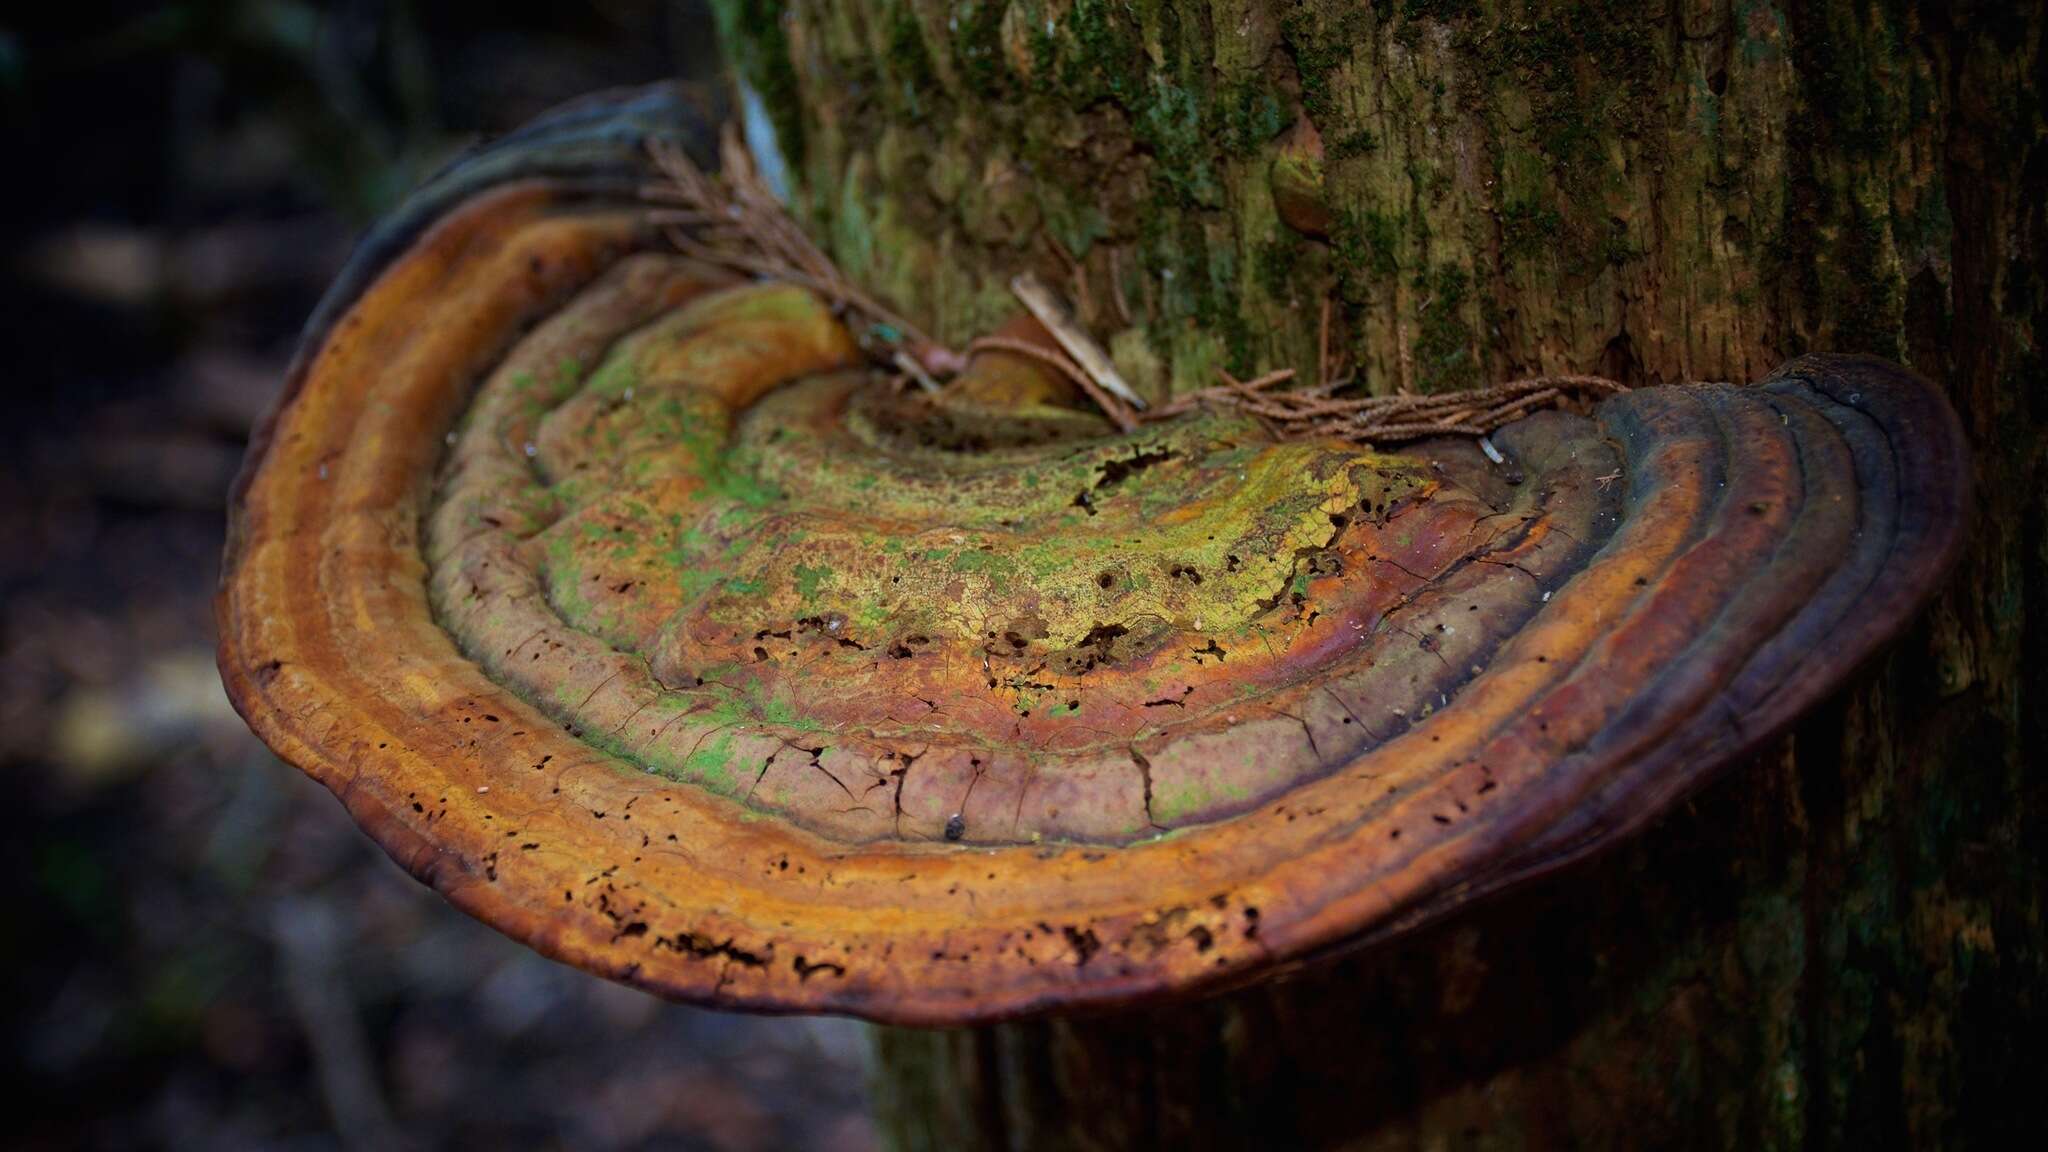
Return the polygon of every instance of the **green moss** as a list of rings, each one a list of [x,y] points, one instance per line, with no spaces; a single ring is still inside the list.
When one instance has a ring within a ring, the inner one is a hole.
[[[1154,178],[1183,202],[1197,206],[1216,207],[1222,203],[1222,190],[1211,162],[1212,141],[1197,98],[1192,91],[1156,78],[1135,124],[1138,139],[1145,145],[1157,162]]]
[[[937,85],[933,64],[916,10],[907,0],[900,0],[887,11],[885,59],[893,81],[892,93],[911,120],[922,120],[931,109]]]
[[[1078,260],[1085,258],[1092,246],[1109,233],[1109,222],[1095,205],[1075,197],[1067,189],[1056,189],[1040,201],[1040,214],[1047,230],[1067,254]]]
[[[1007,86],[1008,71],[1000,42],[1001,26],[1006,5],[1002,0],[959,0],[950,7],[948,27],[951,34],[949,45],[956,71],[967,90],[985,99],[1001,95]]]
[[[1058,91],[1069,105],[1081,108],[1105,98],[1131,108],[1139,104],[1145,85],[1145,54],[1136,23],[1122,11],[1123,6],[1106,0],[1077,0],[1048,37],[1058,58]]]
[[[806,606],[815,602],[820,586],[834,574],[832,568],[828,565],[813,566],[800,563],[793,568],[797,595]]]
[[[762,508],[783,501],[784,495],[779,488],[764,482],[742,463],[714,453],[705,453],[701,459],[700,472],[708,492],[745,509]]]
[[[1038,13],[1035,5],[1027,5],[1026,32],[1033,62],[1031,72],[1034,90],[1043,93],[1057,91],[1059,54],[1058,42],[1052,31],[1053,26]]]
[[[1254,260],[1254,269],[1260,286],[1271,296],[1282,300],[1290,294],[1300,273],[1304,243],[1290,232],[1282,232],[1273,238],[1259,245]]]
[[[1419,333],[1412,347],[1419,387],[1425,392],[1444,391],[1478,386],[1480,379],[1479,365],[1474,354],[1474,337],[1462,314],[1469,290],[1466,270],[1453,265],[1439,265],[1426,277],[1417,277],[1416,289],[1426,294],[1419,318]]]
[[[1624,0],[1598,0],[1569,6],[1545,18],[1500,25],[1496,35],[1463,39],[1497,83],[1510,82],[1528,99],[1531,133],[1555,176],[1571,195],[1590,198],[1613,163],[1604,149],[1618,135],[1650,140],[1654,135],[1645,131],[1661,112],[1664,100],[1660,89],[1662,54],[1656,47],[1659,24],[1655,11]],[[1583,82],[1589,66],[1601,77],[1598,83]]]
[[[1219,122],[1219,139],[1225,153],[1245,158],[1256,155],[1263,145],[1280,135],[1287,125],[1286,110],[1280,94],[1262,81],[1236,86],[1221,93],[1216,101],[1216,118]]]
[[[1399,217],[1370,210],[1364,217],[1361,235],[1367,255],[1367,266],[1375,274],[1389,279],[1399,272],[1398,249],[1403,221]]]
[[[729,732],[721,734],[695,748],[684,760],[679,768],[679,776],[718,792],[730,795],[739,790],[731,771],[733,737]]]
[[[1349,61],[1353,44],[1364,36],[1370,16],[1365,6],[1345,0],[1309,0],[1289,6],[1281,17],[1282,38],[1294,60],[1301,91],[1301,102],[1313,121],[1321,122],[1335,113],[1332,103],[1336,72]]]
[[[951,571],[965,575],[976,575],[986,577],[995,591],[1000,595],[1009,589],[1009,577],[1015,562],[1005,556],[975,548],[964,548],[942,555],[933,553],[933,558],[941,561]]]
[[[1228,352],[1220,340],[1206,330],[1190,325],[1173,329],[1168,355],[1171,366],[1171,390],[1177,394],[1216,384],[1216,370],[1226,366]]]
[[[1404,0],[1402,13],[1408,20],[1428,19],[1440,22],[1449,22],[1475,13],[1478,8],[1477,0]]]
[[[1360,128],[1344,134],[1329,144],[1325,154],[1332,160],[1341,160],[1368,155],[1378,149],[1379,142],[1375,134],[1369,129]]]
[[[1376,296],[1376,287],[1389,281],[1399,273],[1399,246],[1402,228],[1399,218],[1374,210],[1358,213],[1340,210],[1336,215],[1331,237],[1334,254],[1338,296],[1350,308],[1363,308]]]
[[[1503,206],[1500,223],[1504,254],[1511,258],[1528,255],[1547,249],[1562,231],[1562,219],[1558,211],[1550,205],[1527,199],[1511,199]]]

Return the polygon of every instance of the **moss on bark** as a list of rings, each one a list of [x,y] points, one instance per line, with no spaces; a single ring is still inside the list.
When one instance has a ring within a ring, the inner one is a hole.
[[[1791,354],[1822,347],[1901,355],[1907,279],[1922,266],[1950,281],[1943,146],[1951,16],[1939,6],[1696,2],[1657,7],[1615,0],[1396,3],[1123,0],[797,0],[788,4],[721,5],[731,56],[763,100],[802,182],[802,208],[846,261],[953,340],[972,335],[1009,308],[1002,282],[1024,266],[1066,281],[1097,330],[1139,329],[1177,389],[1197,385],[1216,361],[1242,371],[1315,363],[1321,300],[1342,303],[1339,339],[1371,389],[1451,387],[1546,368],[1603,368],[1633,379],[1750,378]],[[1332,235],[1296,234],[1273,208],[1276,165],[1286,179],[1285,134],[1300,116],[1328,146],[1319,179]],[[2015,13],[1999,13],[2013,40],[1977,38],[2017,78],[2039,31]]]

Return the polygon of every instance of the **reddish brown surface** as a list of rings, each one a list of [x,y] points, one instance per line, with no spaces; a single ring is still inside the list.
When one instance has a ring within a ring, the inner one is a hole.
[[[1900,627],[1953,554],[1963,518],[1963,446],[1947,406],[1916,378],[1875,360],[1802,360],[1762,387],[1657,388],[1610,401],[1592,419],[1543,415],[1498,436],[1513,465],[1494,471],[1470,445],[1426,445],[1394,458],[1334,445],[1260,446],[1250,428],[1165,427],[1180,459],[1144,472],[1161,502],[1039,519],[1036,538],[1094,557],[1111,522],[1144,554],[1183,517],[1261,546],[1237,557],[1280,578],[1241,595],[1169,588],[1149,643],[1076,659],[1100,619],[1057,564],[1004,590],[947,577],[882,606],[876,635],[803,627],[800,563],[870,558],[908,532],[951,531],[999,550],[1011,529],[927,483],[911,506],[888,505],[944,444],[894,450],[861,437],[852,339],[786,288],[701,294],[717,277],[638,252],[654,244],[636,213],[528,179],[476,191],[390,261],[309,353],[244,478],[221,596],[222,666],[237,706],[272,747],[331,787],[396,858],[459,905],[555,957],[682,998],[760,1009],[842,1011],[898,1022],[958,1022],[1151,997],[1234,980],[1413,924],[1625,834],[1786,723]],[[703,462],[765,412],[816,455],[755,456],[741,504],[803,522],[734,572],[762,585],[679,593],[700,559],[667,567],[626,548],[613,601],[578,602],[551,578],[601,576],[573,546],[550,576],[549,530],[595,516],[626,486],[681,516],[736,480]],[[492,386],[455,433],[478,380],[577,339],[594,355],[628,329],[706,308],[705,339],[651,339],[636,380],[673,382],[684,417],[665,431],[634,419],[601,436],[602,396],[557,396],[528,439],[487,426]],[[1047,715],[1023,716],[993,670],[997,653],[1076,700],[1107,718],[1084,740]],[[1312,540],[1232,492],[1224,452],[1252,475],[1272,460],[1321,521]],[[1021,474],[1076,467],[1099,480],[1130,445],[1084,440],[1047,447]],[[1043,622],[1040,636],[961,624],[962,609],[987,602]],[[1217,630],[1209,604],[1232,611],[1222,634],[1270,644],[1211,662],[1188,639]],[[860,498],[804,477],[852,478],[901,464],[907,474]],[[945,658],[890,656],[899,616]],[[528,483],[520,456],[537,460],[547,496],[508,528]],[[693,760],[714,732],[734,739],[716,774]],[[786,755],[803,787],[755,795]],[[895,785],[873,820],[841,802]],[[1154,810],[1169,787],[1195,797],[1171,821]],[[1184,696],[1169,722],[1147,715],[1160,690]],[[594,329],[559,318],[607,312]]]

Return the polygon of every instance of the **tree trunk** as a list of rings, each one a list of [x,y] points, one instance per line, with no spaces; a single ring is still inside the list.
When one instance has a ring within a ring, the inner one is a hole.
[[[1869,351],[1905,362],[1946,389],[1977,445],[1977,518],[1972,546],[1947,590],[1892,655],[1760,761],[1742,768],[1624,851],[1437,928],[1266,987],[1172,1010],[951,1032],[878,1032],[884,1123],[904,1147],[969,1148],[1654,1144],[1733,1146],[1984,1145],[2032,1128],[2048,1095],[2048,938],[2041,916],[2048,801],[2032,755],[2048,738],[2048,505],[2041,466],[2048,409],[2048,63],[2040,8],[2027,4],[1396,0],[801,0],[788,4],[719,2],[724,46],[750,91],[754,146],[779,152],[794,205],[851,275],[957,342],[1015,312],[1007,276],[1027,267],[1064,286],[1130,378],[1155,396],[1278,366],[1351,375],[1370,392],[1466,387],[1539,371],[1595,371],[1633,382],[1751,378],[1806,350]]]

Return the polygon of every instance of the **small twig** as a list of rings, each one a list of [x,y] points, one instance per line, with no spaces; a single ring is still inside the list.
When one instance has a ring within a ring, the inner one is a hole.
[[[1257,391],[1292,380],[1297,373],[1291,367],[1273,371],[1240,384],[1230,377],[1228,373],[1219,371],[1233,386],[1250,391]]]
[[[317,1083],[342,1146],[350,1149],[381,1150],[414,1148],[396,1124],[381,1086],[373,1048],[364,1030],[358,1007],[349,997],[351,982],[340,978],[338,958],[350,942],[348,924],[328,901],[307,897],[281,899],[271,910],[270,929],[277,951],[285,1002],[303,1031]]]
[[[1131,432],[1139,426],[1139,421],[1117,398],[1104,391],[1088,373],[1066,356],[1028,341],[998,336],[985,336],[973,340],[968,347],[969,355],[984,351],[1004,352],[1031,358],[1054,368],[1075,383],[1122,432]]]
[[[1067,250],[1065,246],[1051,232],[1042,232],[1042,236],[1053,253],[1066,268],[1073,285],[1078,314],[1085,316],[1094,314],[1092,297],[1087,278],[1085,266]]]
[[[1070,308],[1046,285],[1033,274],[1025,271],[1012,278],[1011,287],[1017,297],[1100,389],[1114,395],[1134,409],[1143,410],[1146,404],[1123,380],[1106,353],[1076,321]]]
[[[893,352],[892,362],[928,394],[940,391],[940,385],[917,359],[902,349],[898,349]]]
[[[1123,290],[1120,247],[1111,245],[1108,249],[1108,258],[1110,269],[1111,298],[1121,323],[1126,328],[1133,326],[1135,322]]]
[[[1224,384],[1186,394],[1146,415],[1147,420],[1163,419],[1205,406],[1234,408],[1264,420],[1286,438],[1332,436],[1367,443],[1391,443],[1437,435],[1485,436],[1538,406],[1558,404],[1571,394],[1602,394],[1626,391],[1623,385],[1600,377],[1562,376],[1533,378],[1488,388],[1441,394],[1370,397],[1337,397],[1328,385],[1278,392],[1272,387],[1293,377],[1289,369],[1241,382],[1222,372]]]
[[[738,134],[729,124],[721,140],[721,172],[716,178],[700,169],[677,142],[650,139],[647,151],[663,179],[642,189],[643,198],[664,206],[649,214],[676,246],[687,255],[764,278],[786,280],[811,288],[834,304],[896,334],[890,342],[892,356],[903,344],[926,371],[948,372],[958,366],[959,356],[933,339],[904,316],[870,296],[848,280],[788,216],[760,175]]]

